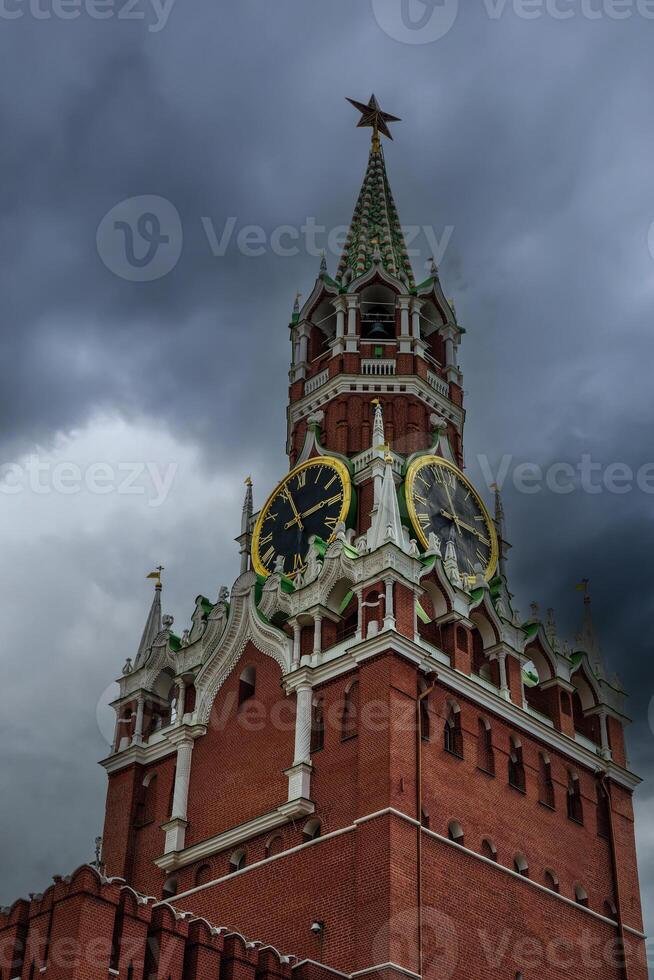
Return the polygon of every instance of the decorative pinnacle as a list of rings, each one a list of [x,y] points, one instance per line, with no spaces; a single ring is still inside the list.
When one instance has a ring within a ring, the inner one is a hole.
[[[298,292],[297,290],[294,302],[293,311],[295,313],[299,313],[300,309],[299,301],[302,294],[299,290]]]
[[[379,136],[381,134],[392,140],[392,135],[387,125],[388,122],[402,121],[398,118],[381,110],[374,94],[372,94],[367,105],[349,98],[346,99],[361,113],[361,118],[356,126],[361,127],[369,127],[373,129],[372,140],[372,147],[375,152],[380,152],[380,141]]]
[[[243,484],[250,487],[254,484],[253,483],[251,476],[247,476]]]

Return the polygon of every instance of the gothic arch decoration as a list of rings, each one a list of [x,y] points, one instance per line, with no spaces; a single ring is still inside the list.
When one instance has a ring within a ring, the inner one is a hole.
[[[499,616],[491,600],[488,588],[483,588],[481,596],[472,601],[470,607],[470,617],[482,637],[485,650],[499,642],[507,642],[512,648],[516,648],[516,637],[507,635],[506,625]],[[522,643],[518,648],[522,650]]]
[[[319,305],[325,301],[332,301],[339,296],[339,291],[337,287],[329,282],[325,282],[322,277],[318,277],[310,294],[304,303],[299,313],[298,320],[298,324],[311,319]]]
[[[599,685],[590,667],[587,655],[583,654],[582,658],[576,668],[572,670],[570,680],[578,694],[584,711],[590,710],[602,701]]]
[[[196,681],[198,723],[207,724],[216,695],[238,662],[248,642],[252,642],[259,651],[275,660],[285,674],[291,667],[291,640],[280,630],[264,620],[258,613],[255,598],[256,575],[251,570],[237,580],[234,587],[228,624],[198,675]]]
[[[540,625],[537,634],[529,639],[524,652],[526,657],[534,664],[540,683],[556,678],[558,674],[558,659],[548,640],[542,625]]]
[[[348,294],[360,293],[364,288],[378,281],[390,288],[397,294],[408,296],[411,294],[405,283],[401,280],[388,273],[380,261],[372,265],[368,270],[358,277],[351,280],[348,284]]]

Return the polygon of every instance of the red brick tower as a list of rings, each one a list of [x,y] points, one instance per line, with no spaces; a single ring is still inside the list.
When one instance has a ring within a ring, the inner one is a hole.
[[[607,675],[592,629],[588,596],[584,629],[573,650],[559,642],[552,619],[519,622],[507,587],[503,515],[498,497],[493,520],[462,472],[463,391],[455,354],[462,334],[435,270],[416,286],[389,185],[380,140],[391,120],[372,98],[361,119],[374,130],[370,157],[343,256],[333,280],[324,261],[312,294],[293,314],[288,441],[291,470],[255,516],[248,485],[240,537],[241,575],[214,601],[198,596],[190,628],[180,640],[161,613],[159,583],[137,656],[127,662],[120,684],[115,747],[103,764],[109,776],[103,857],[104,875],[125,880],[127,889],[104,879],[104,901],[114,974],[190,980],[236,974],[258,980],[269,972],[299,979],[331,975],[421,978],[587,978],[646,980],[631,797],[638,783],[625,757],[623,694]],[[4,929],[31,935],[44,911],[13,908]],[[135,967],[122,937],[156,938],[157,949]],[[261,938],[258,943],[234,946],[236,934]],[[23,980],[32,979],[27,957],[20,960]],[[208,923],[230,927],[225,938]]]

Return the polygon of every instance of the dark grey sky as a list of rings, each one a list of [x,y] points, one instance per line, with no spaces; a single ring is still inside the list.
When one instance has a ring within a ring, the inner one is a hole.
[[[578,464],[585,453],[604,468],[620,461],[636,469],[653,460],[651,375],[654,290],[653,81],[654,10],[644,1],[544,0],[541,8],[496,0],[406,1],[404,22],[401,0],[285,0],[223,4],[174,0],[167,18],[152,0],[139,0],[128,20],[121,0],[100,20],[90,0],[62,10],[60,0],[1,0],[1,196],[0,463],[20,465],[6,479],[24,479],[20,493],[0,493],[4,685],[0,729],[4,754],[0,827],[1,900],[7,902],[90,856],[103,811],[104,775],[94,763],[105,751],[95,708],[138,639],[151,593],[143,575],[159,560],[166,566],[165,604],[183,629],[198,591],[214,597],[220,584],[234,580],[242,478],[252,471],[259,504],[284,469],[284,413],[289,352],[287,325],[295,289],[309,292],[319,263],[300,240],[296,257],[279,255],[269,242],[276,228],[314,221],[331,229],[348,222],[364,169],[368,142],[344,96],[366,99],[373,90],[385,109],[402,117],[385,157],[402,221],[449,237],[441,274],[467,332],[462,357],[467,395],[467,459],[472,477],[482,480],[476,456],[512,457],[505,500],[512,542],[511,580],[521,610],[533,599],[556,608],[562,634],[572,635],[582,613],[574,582],[588,575],[604,651],[631,693],[631,760],[645,777],[654,769],[648,712],[654,679],[649,633],[654,607],[649,581],[654,495],[637,488],[624,493],[519,493],[511,479],[518,462]],[[99,225],[110,208],[141,194],[165,198],[180,216],[168,247],[180,257],[167,276],[134,283],[115,274]],[[61,492],[58,464],[123,466],[140,460],[175,467],[172,488],[159,507],[150,477],[138,477],[142,494],[122,492]],[[652,787],[648,780],[638,794],[640,861],[649,925],[654,926]],[[247,224],[264,229],[263,255],[246,255],[235,239]],[[212,255],[207,228],[220,238],[230,216],[236,227],[223,255]],[[48,468],[30,488],[26,455],[35,454]],[[417,271],[433,251],[421,233]]]

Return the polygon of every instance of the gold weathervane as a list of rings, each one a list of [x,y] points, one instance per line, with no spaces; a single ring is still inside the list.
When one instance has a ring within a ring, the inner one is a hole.
[[[161,573],[165,567],[160,565],[153,571],[146,576],[147,579],[155,579],[156,581],[155,588],[161,589]]]
[[[374,152],[380,152],[381,146],[379,138],[381,134],[392,140],[393,137],[386,123],[401,121],[399,117],[386,113],[381,110],[374,94],[372,93],[368,105],[349,98],[346,99],[362,114],[357,127],[369,127],[373,129],[372,140],[372,147]]]

